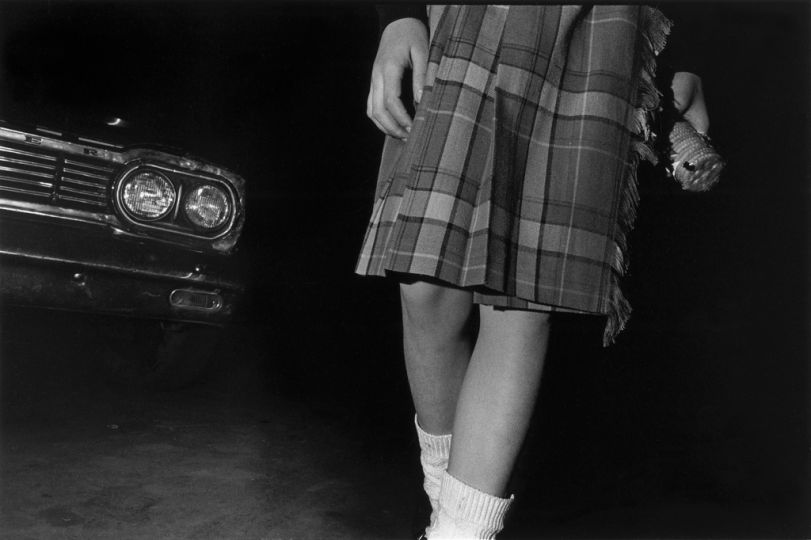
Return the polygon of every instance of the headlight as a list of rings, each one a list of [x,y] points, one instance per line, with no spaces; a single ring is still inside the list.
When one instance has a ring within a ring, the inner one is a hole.
[[[158,172],[145,170],[135,174],[126,180],[123,191],[122,202],[131,213],[140,218],[152,220],[160,219],[169,213],[173,206],[176,198],[175,188],[167,178]]]
[[[201,228],[209,230],[220,227],[230,216],[231,210],[227,194],[221,189],[212,185],[204,185],[189,192],[185,197],[183,208],[186,216],[190,222]]]

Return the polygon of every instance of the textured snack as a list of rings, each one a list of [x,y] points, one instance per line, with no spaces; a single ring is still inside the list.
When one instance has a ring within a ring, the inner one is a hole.
[[[720,175],[726,164],[724,160],[713,146],[708,136],[697,132],[687,121],[679,120],[674,123],[669,133],[671,172],[674,177],[685,190],[698,192],[706,191],[718,182]]]

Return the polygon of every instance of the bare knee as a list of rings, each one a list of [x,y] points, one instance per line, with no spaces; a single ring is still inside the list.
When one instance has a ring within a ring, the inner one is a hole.
[[[425,281],[417,281],[409,283],[401,283],[400,290],[404,326],[420,331],[449,331],[453,332],[462,331],[469,321],[472,310],[472,293],[465,290]]]
[[[434,311],[446,307],[445,305],[452,301],[454,289],[438,284],[426,281],[416,281],[407,283],[400,283],[400,289],[401,299],[404,306],[411,310],[417,310]]]

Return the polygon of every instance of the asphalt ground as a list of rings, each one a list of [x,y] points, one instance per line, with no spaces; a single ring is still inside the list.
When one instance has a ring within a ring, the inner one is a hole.
[[[134,324],[64,313],[6,310],[3,315],[0,468],[0,536],[16,538],[415,538],[426,517],[410,405],[398,350],[397,310],[368,319],[334,320],[332,329],[322,329],[334,311],[314,316],[310,336],[290,333],[289,323],[242,323],[220,334],[212,362],[192,385],[175,389],[157,387],[123,366],[101,335]],[[559,318],[529,441],[510,487],[517,500],[502,538],[806,538],[808,506],[803,504],[803,448],[789,418],[792,399],[765,392],[763,374],[748,382],[744,372],[713,378],[709,355],[687,362],[677,354],[648,357],[640,354],[659,348],[665,339],[650,328],[652,342],[624,346],[625,362],[599,348],[599,324]],[[594,336],[595,346],[571,346]],[[712,339],[723,339],[723,329],[716,329]],[[702,377],[686,377],[686,368]]]

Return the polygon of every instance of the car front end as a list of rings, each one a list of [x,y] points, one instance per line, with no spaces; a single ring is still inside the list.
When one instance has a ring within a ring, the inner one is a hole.
[[[25,128],[0,121],[0,292],[4,305],[41,307],[193,323],[221,324],[231,319],[244,286],[235,250],[245,218],[245,181],[233,172],[182,152],[147,146],[124,146],[42,128]]]

